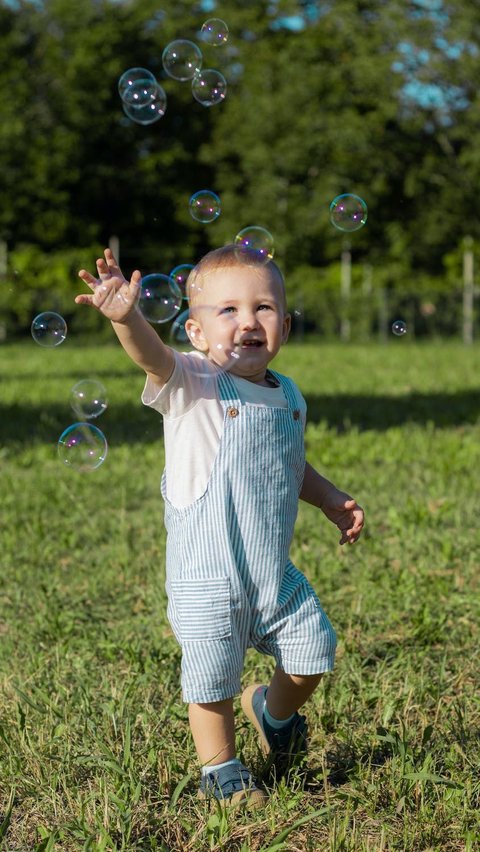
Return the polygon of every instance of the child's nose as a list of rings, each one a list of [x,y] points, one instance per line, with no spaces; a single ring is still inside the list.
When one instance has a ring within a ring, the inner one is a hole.
[[[247,312],[241,316],[241,324],[242,328],[246,330],[250,330],[256,327],[257,323],[257,317],[256,312]]]

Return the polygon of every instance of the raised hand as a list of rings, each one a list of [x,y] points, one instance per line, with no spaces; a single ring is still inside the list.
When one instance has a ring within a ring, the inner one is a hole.
[[[139,298],[141,286],[141,272],[135,269],[129,282],[125,279],[116,259],[110,249],[105,249],[103,258],[99,258],[96,262],[98,277],[96,278],[87,271],[83,269],[78,272],[79,276],[92,291],[92,294],[80,294],[75,299],[75,303],[91,306],[95,308],[112,321],[121,323],[125,321],[129,315],[135,308]]]

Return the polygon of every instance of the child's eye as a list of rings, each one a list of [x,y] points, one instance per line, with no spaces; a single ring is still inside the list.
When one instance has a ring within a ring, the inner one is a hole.
[[[235,307],[233,306],[227,306],[221,309],[221,313],[231,313],[235,311]]]
[[[270,310],[272,309],[270,305],[266,304],[262,304],[258,306],[258,310]]]

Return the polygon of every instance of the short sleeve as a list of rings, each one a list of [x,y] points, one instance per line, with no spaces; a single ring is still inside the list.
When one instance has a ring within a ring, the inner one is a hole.
[[[200,399],[211,399],[217,397],[217,385],[214,366],[210,369],[208,360],[198,353],[182,353],[174,351],[175,364],[174,369],[168,381],[161,387],[157,386],[148,376],[141,397],[143,404],[157,411],[167,418],[174,418],[181,417],[195,406]],[[200,364],[202,369],[198,370]]]

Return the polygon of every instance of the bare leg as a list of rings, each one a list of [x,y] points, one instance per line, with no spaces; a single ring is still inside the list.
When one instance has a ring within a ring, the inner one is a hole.
[[[266,702],[269,713],[276,719],[286,719],[301,707],[312,694],[322,678],[322,674],[310,675],[297,675],[287,674],[277,666],[268,689]]]
[[[235,758],[235,737],[233,703],[233,699],[227,699],[222,701],[202,704],[189,704],[189,716],[190,726],[198,756],[201,765],[216,765]]]

